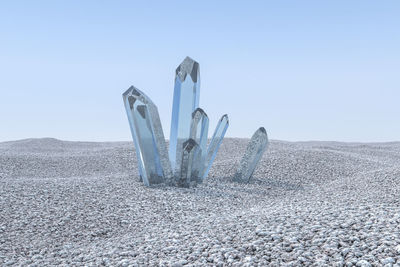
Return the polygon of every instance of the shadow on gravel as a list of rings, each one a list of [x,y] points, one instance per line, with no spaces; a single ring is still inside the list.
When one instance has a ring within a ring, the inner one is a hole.
[[[274,195],[278,192],[281,193],[285,191],[301,191],[306,189],[301,184],[297,184],[285,182],[278,180],[253,177],[249,183],[240,183],[232,181],[232,177],[220,177],[210,179],[206,184],[207,191],[217,190],[221,190],[228,191],[234,194],[240,194],[244,193],[248,195],[255,195],[259,196]]]
[[[286,190],[304,190],[304,186],[301,184],[292,183],[268,178],[269,179],[253,177],[249,184],[254,184],[259,185],[265,187],[274,188],[278,188]]]
[[[274,179],[262,177],[259,177],[255,176],[257,177],[252,177],[248,183],[241,183],[233,181],[233,177],[226,177],[220,178],[217,180],[222,184],[230,184],[239,186],[244,187],[252,187],[256,186],[260,189],[269,189],[298,190],[304,190],[304,186],[301,184],[292,183]],[[218,182],[215,180],[214,179],[214,183]]]
[[[300,191],[305,190],[304,185],[263,177],[252,177],[249,183],[239,183],[232,180],[232,176],[222,177],[210,177],[204,181],[204,183],[192,188],[184,188],[168,186],[161,184],[148,187],[144,186],[139,180],[138,176],[130,173],[127,178],[135,182],[133,182],[132,186],[139,187],[143,187],[143,190],[156,193],[156,191],[163,192],[174,195],[190,195],[195,198],[200,197],[204,197],[216,199],[242,198],[242,194],[256,197],[256,198],[269,196],[272,197],[278,195],[284,194],[285,191]]]

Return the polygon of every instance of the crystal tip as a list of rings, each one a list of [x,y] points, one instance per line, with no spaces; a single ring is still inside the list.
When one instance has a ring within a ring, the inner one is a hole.
[[[145,104],[147,104],[154,105],[154,104],[149,97],[140,90],[133,86],[131,86],[124,92],[122,96],[123,96],[124,102],[127,98],[128,99],[130,104],[131,104],[131,108],[134,101],[136,101],[136,99],[138,99]]]
[[[224,120],[225,119],[226,119],[228,123],[229,121],[229,119],[228,114],[224,114],[221,118],[220,121]]]
[[[186,78],[188,74],[189,74],[193,82],[197,82],[199,77],[199,63],[195,61],[191,58],[187,56],[183,61],[178,67],[176,70],[176,76],[178,76],[182,82],[183,81],[186,79]]]
[[[123,96],[132,95],[138,97],[143,96],[147,98],[148,98],[142,91],[137,88],[133,86],[130,86],[123,94]]]
[[[259,131],[266,134],[266,131],[264,127],[260,127],[257,131]]]
[[[199,113],[204,116],[208,117],[204,110],[200,108],[198,108],[192,113],[192,117],[193,119],[196,115],[197,114]]]
[[[131,86],[121,95],[126,96],[128,95],[131,94],[132,91],[136,89],[134,86]]]
[[[183,150],[186,151],[191,151],[197,144],[197,142],[193,139],[191,138],[189,139],[183,143]]]

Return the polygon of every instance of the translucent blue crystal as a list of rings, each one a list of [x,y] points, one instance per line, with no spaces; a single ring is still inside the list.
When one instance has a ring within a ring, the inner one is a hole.
[[[192,119],[191,123],[190,136],[191,139],[195,140],[198,145],[197,150],[193,153],[195,153],[194,158],[192,169],[192,179],[198,182],[202,182],[202,179],[205,167],[205,163],[207,152],[207,140],[208,136],[209,120],[207,115],[201,108],[197,108],[192,114]]]
[[[177,185],[181,187],[190,187],[193,181],[192,178],[192,171],[193,163],[196,153],[197,152],[199,147],[195,140],[191,139],[189,139],[183,143],[182,156],[181,165],[181,169],[180,174],[177,179]]]
[[[190,131],[192,116],[192,114],[199,105],[200,87],[200,83],[199,64],[191,58],[186,57],[176,70],[172,115],[170,136],[169,153],[169,157],[171,161],[171,165],[176,174],[180,173],[180,165],[182,154],[183,143],[190,138]]]
[[[254,133],[247,147],[244,155],[234,176],[234,180],[240,182],[248,182],[250,179],[255,169],[268,145],[268,137],[265,128],[261,127]]]
[[[226,132],[229,126],[229,119],[227,114],[226,114],[221,117],[221,118],[218,123],[213,135],[210,143],[207,150],[207,154],[205,163],[205,167],[203,176],[203,180],[206,178],[216,156],[219,148],[222,142]]]
[[[123,95],[124,102],[136,151],[138,164],[139,172],[144,184],[147,186],[164,182],[173,183],[173,178],[169,159],[164,136],[157,108],[149,97],[135,87],[131,86]]]

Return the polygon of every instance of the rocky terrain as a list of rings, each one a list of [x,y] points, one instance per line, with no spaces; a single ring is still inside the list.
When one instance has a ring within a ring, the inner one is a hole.
[[[223,266],[400,266],[400,143],[378,143],[292,142],[272,141],[249,184],[240,184],[231,181],[236,165],[240,160],[248,141],[244,139],[225,139],[207,181],[196,188],[186,189],[161,186],[147,188],[139,181],[133,144],[128,142],[101,143],[67,142],[54,139],[29,139],[18,141],[0,143],[0,266]]]

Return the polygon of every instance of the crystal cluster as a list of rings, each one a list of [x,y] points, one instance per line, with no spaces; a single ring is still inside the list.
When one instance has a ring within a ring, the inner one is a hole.
[[[132,86],[122,95],[136,151],[140,178],[146,186],[162,183],[183,187],[189,187],[203,182],[207,176],[229,125],[228,115],[223,115],[215,130],[209,145],[207,147],[209,122],[207,114],[199,107],[200,87],[200,71],[199,64],[187,56],[176,70],[170,136],[169,151],[167,148],[157,108],[150,98],[138,89]],[[260,128],[253,136],[247,148],[246,152],[234,177],[236,181],[241,182],[249,180],[264,152],[268,142],[267,135],[264,128]]]

